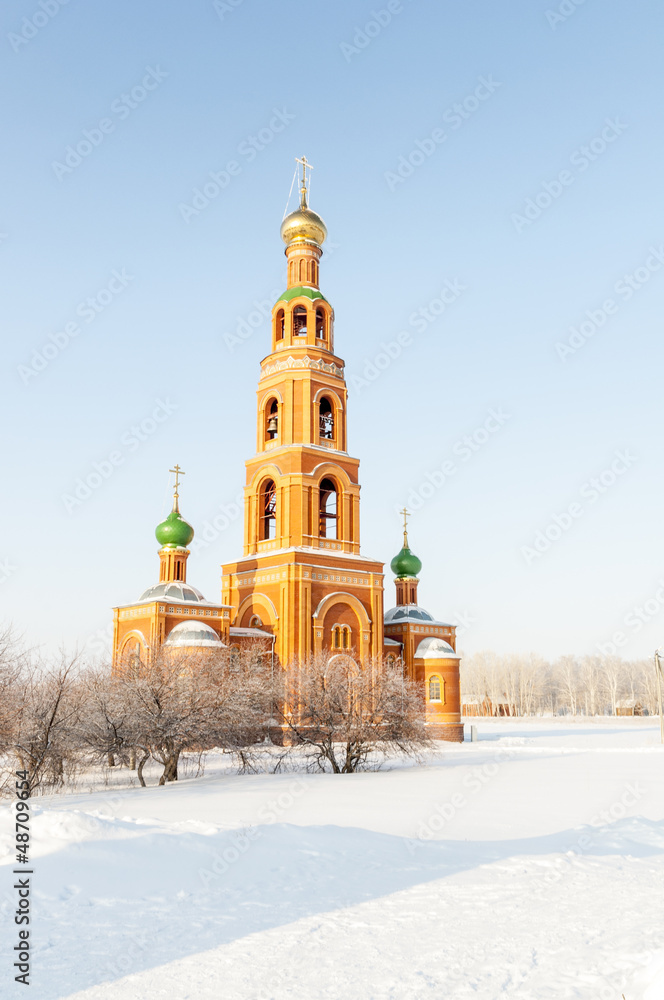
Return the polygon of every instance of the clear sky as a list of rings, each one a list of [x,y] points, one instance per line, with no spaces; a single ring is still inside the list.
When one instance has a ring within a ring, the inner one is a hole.
[[[198,531],[188,577],[210,600],[220,595],[219,564],[241,553],[242,524],[234,506],[255,441],[255,392],[260,360],[269,350],[269,308],[286,283],[279,229],[297,155],[314,163],[311,206],[325,218],[330,234],[320,285],[336,311],[336,350],[348,363],[350,452],[361,459],[363,553],[389,562],[401,544],[399,506],[411,506],[411,546],[423,561],[420,602],[437,616],[463,624],[463,650],[592,652],[621,632],[620,653],[629,658],[645,656],[664,640],[662,317],[664,294],[662,120],[664,9],[657,0],[390,1],[302,0],[117,0],[106,4],[69,0],[4,0],[0,14],[3,151],[0,161],[3,330],[1,612],[36,646],[98,644],[110,631],[112,605],[131,601],[158,578],[154,527],[170,507],[169,467],[183,466],[182,511]],[[387,565],[386,607],[395,594]],[[79,482],[96,483],[86,498]]]

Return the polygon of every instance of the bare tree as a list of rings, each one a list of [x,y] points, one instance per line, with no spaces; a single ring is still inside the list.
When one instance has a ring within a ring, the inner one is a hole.
[[[287,735],[294,746],[307,748],[311,766],[323,770],[330,768],[333,773],[351,773],[374,764],[377,759],[398,751],[414,757],[433,745],[424,724],[424,703],[420,688],[403,678],[403,668],[397,664],[375,661],[360,666],[351,656],[322,654],[292,666],[281,675],[283,683],[276,697],[277,711]]]
[[[70,658],[62,653],[58,661],[51,665],[30,664],[23,667],[20,675],[21,695],[15,714],[8,748],[18,767],[28,772],[31,793],[63,785],[66,769],[73,770],[78,760],[78,748],[75,734],[80,708],[76,678],[77,657]]]
[[[25,667],[25,657],[11,628],[8,626],[0,629],[0,755],[7,755],[13,746],[17,722],[20,715],[23,690],[22,679]]]
[[[630,678],[632,686],[632,697],[641,703],[642,707],[647,710],[650,715],[657,715],[659,711],[658,700],[658,689],[655,666],[652,658],[637,661],[630,665]]]
[[[119,678],[111,673],[110,667],[97,667],[88,669],[78,682],[82,688],[81,709],[77,729],[78,743],[94,763],[107,763],[113,767],[116,763],[131,764],[135,756],[136,727],[130,715],[129,700],[126,696],[126,690]]]
[[[568,654],[561,657],[554,666],[554,675],[557,680],[557,684],[560,695],[572,715],[576,716],[578,711],[580,690],[580,668],[577,658]]]
[[[237,754],[245,767],[248,759],[246,750],[265,736],[270,693],[266,668],[259,653],[249,650],[236,655],[228,649],[218,653],[164,650],[149,662],[121,672],[104,689],[98,704],[95,743],[98,754],[113,752],[121,754],[132,748],[137,754],[139,783],[144,786],[143,768],[150,757],[163,767],[159,785],[177,780],[180,760],[184,753],[200,753],[216,746]]]
[[[624,661],[615,656],[602,656],[600,668],[605,695],[608,699],[611,709],[611,714],[615,716],[617,713],[617,704],[621,695],[626,693],[624,689],[627,678],[627,673]]]

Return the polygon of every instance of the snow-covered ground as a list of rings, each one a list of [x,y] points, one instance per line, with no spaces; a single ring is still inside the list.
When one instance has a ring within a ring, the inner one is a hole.
[[[34,800],[34,944],[32,997],[36,1000],[254,1000],[425,1000],[584,998],[590,1000],[661,1000],[664,996],[664,757],[656,719],[571,721],[478,721],[479,742],[447,746],[424,766],[398,765],[389,770],[348,776],[293,774],[238,776],[213,765],[204,776],[161,788],[126,788]],[[2,806],[3,897],[13,903],[8,806]],[[20,995],[21,985],[11,986],[11,930],[2,934],[2,995]],[[5,901],[3,925],[9,927],[10,908]]]

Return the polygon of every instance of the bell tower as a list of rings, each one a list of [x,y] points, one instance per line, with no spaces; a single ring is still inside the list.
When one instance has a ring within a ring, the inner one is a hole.
[[[383,565],[360,554],[360,510],[359,461],[347,451],[347,393],[343,361],[334,350],[334,310],[319,288],[322,247],[328,233],[324,221],[308,207],[308,162],[304,156],[296,162],[301,166],[300,206],[283,220],[281,230],[287,264],[287,288],[273,307],[270,353],[262,360],[257,395],[256,454],[246,462],[244,557],[222,567],[222,601],[238,608],[235,627],[260,627],[275,634],[275,651],[283,664],[321,650],[349,650],[361,658],[383,655]]]

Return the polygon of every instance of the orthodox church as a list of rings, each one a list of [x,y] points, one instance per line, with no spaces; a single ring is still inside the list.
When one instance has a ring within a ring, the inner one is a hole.
[[[396,605],[384,613],[384,565],[360,552],[360,510],[359,461],[347,452],[347,393],[343,361],[335,352],[334,310],[319,288],[320,267],[327,230],[322,218],[308,207],[306,158],[301,158],[302,174],[299,209],[286,216],[281,225],[287,268],[287,288],[273,307],[270,353],[263,359],[258,383],[256,453],[246,463],[243,555],[222,565],[220,602],[207,601],[187,580],[187,563],[194,530],[179,512],[180,467],[176,465],[173,511],[155,530],[159,548],[159,580],[134,603],[114,609],[113,661],[116,667],[130,657],[148,657],[161,647],[210,648],[260,646],[284,667],[318,652],[352,655],[361,662],[379,656],[401,662],[405,675],[424,687],[427,720],[435,737],[462,742],[459,689],[459,666],[454,625],[439,621],[417,604],[418,576],[423,565],[409,548],[405,510],[402,549],[390,563],[396,585]]]

